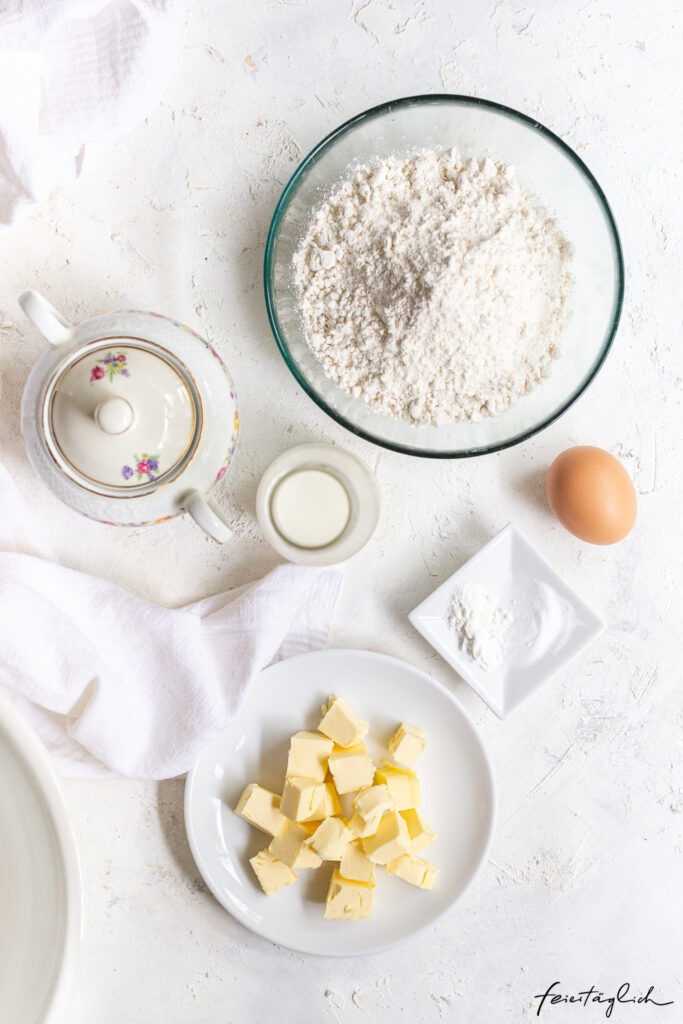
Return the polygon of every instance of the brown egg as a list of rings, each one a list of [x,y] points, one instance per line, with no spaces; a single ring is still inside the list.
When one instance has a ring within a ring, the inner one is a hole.
[[[607,545],[620,541],[630,532],[636,520],[637,508],[636,492],[629,475],[619,460],[603,449],[591,446],[576,446],[558,455],[549,468],[546,478],[546,494],[552,511],[563,526],[577,537],[592,544]]]

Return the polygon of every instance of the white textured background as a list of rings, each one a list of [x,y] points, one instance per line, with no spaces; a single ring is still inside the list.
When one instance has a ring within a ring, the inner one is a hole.
[[[384,493],[385,515],[373,543],[350,565],[332,639],[337,646],[365,646],[403,657],[451,685],[487,738],[499,778],[500,818],[490,863],[458,910],[412,944],[363,961],[314,959],[277,949],[244,930],[215,903],[198,877],[183,834],[182,783],[69,783],[67,789],[83,835],[90,902],[89,939],[83,978],[70,1024],[167,1024],[449,1021],[495,1024],[533,1019],[536,994],[557,978],[568,993],[593,984],[609,992],[624,980],[678,1002],[673,1008],[617,1007],[612,1021],[683,1021],[681,821],[681,500],[681,203],[683,152],[683,10],[676,0],[485,2],[474,0],[247,0],[190,2],[184,46],[174,83],[151,118],[120,144],[88,148],[80,181],[54,193],[33,218],[0,241],[1,455],[14,472],[65,564],[101,574],[150,599],[178,604],[260,576],[277,561],[256,530],[252,507],[259,474],[288,445],[320,438],[349,446],[374,467]],[[502,101],[540,119],[576,149],[602,183],[620,226],[628,270],[626,306],[615,347],[596,383],[570,412],[543,434],[512,451],[472,462],[420,462],[373,448],[338,428],[300,392],[277,354],[264,314],[260,265],[269,218],[280,191],[302,155],[346,117],[383,100],[423,91],[456,91]],[[184,520],[140,531],[108,529],[76,517],[38,484],[24,458],[18,425],[19,393],[42,344],[19,314],[15,298],[26,286],[42,290],[70,319],[125,306],[163,311],[188,323],[217,344],[237,381],[243,421],[239,457],[217,493],[236,520],[238,537],[221,550]],[[609,632],[583,659],[502,724],[409,628],[405,613],[509,520],[515,521],[610,622]],[[640,517],[634,534],[613,550],[585,547],[555,525],[543,501],[542,478],[553,456],[573,442],[598,443],[621,457],[639,489]],[[552,1007],[540,1018],[555,1022],[603,1020],[603,1010]]]

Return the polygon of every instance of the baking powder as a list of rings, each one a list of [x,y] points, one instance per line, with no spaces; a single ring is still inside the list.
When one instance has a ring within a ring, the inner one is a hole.
[[[460,646],[482,669],[487,670],[497,667],[501,662],[505,636],[512,620],[510,613],[496,605],[485,588],[477,584],[468,584],[454,592],[449,608],[447,620],[450,628],[457,634]]]

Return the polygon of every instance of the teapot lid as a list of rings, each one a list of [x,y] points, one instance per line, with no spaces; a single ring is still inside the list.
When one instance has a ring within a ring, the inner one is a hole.
[[[75,351],[57,369],[45,391],[42,414],[43,428],[50,453],[62,470],[78,483],[92,491],[113,496],[130,497],[148,493],[179,475],[192,458],[201,438],[203,423],[202,401],[196,384],[187,368],[171,353],[148,340],[129,338],[107,338],[97,340]]]

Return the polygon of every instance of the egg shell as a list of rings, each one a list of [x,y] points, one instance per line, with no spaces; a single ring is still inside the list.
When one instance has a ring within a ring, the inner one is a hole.
[[[550,507],[561,524],[570,532],[582,540],[597,545],[609,545],[622,540],[632,529],[636,519],[637,501],[635,489],[628,473],[619,460],[602,448],[591,446],[576,446],[559,454],[549,468],[546,478],[546,493]]]

